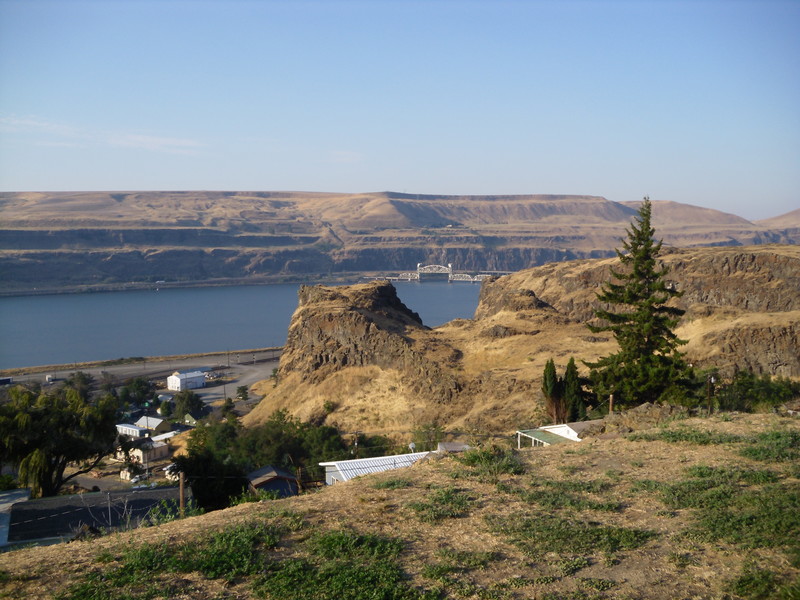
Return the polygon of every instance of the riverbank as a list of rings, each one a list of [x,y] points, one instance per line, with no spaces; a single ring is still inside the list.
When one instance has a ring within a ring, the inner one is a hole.
[[[152,368],[157,365],[188,362],[193,364],[200,359],[204,362],[217,365],[230,365],[231,357],[238,362],[236,357],[246,356],[262,357],[261,360],[274,360],[281,354],[282,346],[272,347],[188,354],[161,356],[133,357],[99,361],[80,362],[51,365],[42,365],[18,368],[0,369],[0,377],[13,377],[57,373],[70,373],[78,371],[87,371],[119,367],[136,369],[141,366],[142,371],[147,371],[148,362]]]
[[[287,284],[310,285],[322,284],[327,285],[344,285],[356,283],[366,278],[374,278],[384,276],[378,272],[349,272],[337,274],[316,274],[280,275],[260,277],[234,278],[181,281],[135,282],[111,284],[91,284],[45,288],[41,287],[12,289],[0,289],[0,297],[45,296],[67,294],[85,294],[127,291],[154,291],[173,289],[274,285]]]

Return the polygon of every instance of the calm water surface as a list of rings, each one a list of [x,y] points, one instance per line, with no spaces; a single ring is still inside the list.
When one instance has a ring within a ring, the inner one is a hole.
[[[285,342],[289,321],[297,305],[298,284],[156,290],[0,298],[0,369],[51,364],[59,364],[140,356],[154,356],[279,346]],[[402,301],[411,309],[419,313],[425,325],[436,326],[456,318],[471,318],[476,307],[480,285],[471,283],[399,282],[394,284]]]

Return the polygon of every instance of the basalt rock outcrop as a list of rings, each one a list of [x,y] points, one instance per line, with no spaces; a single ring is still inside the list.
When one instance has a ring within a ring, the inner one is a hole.
[[[299,291],[299,305],[292,318],[280,365],[279,379],[294,374],[303,382],[318,383],[344,368],[374,366],[398,371],[409,381],[412,392],[438,403],[449,403],[461,388],[461,382],[447,370],[458,362],[459,354],[457,350],[429,335],[418,314],[407,308],[398,297],[394,286],[385,281],[338,287],[302,286]]]
[[[276,385],[268,381],[256,390],[266,396],[245,422],[257,424],[277,408],[286,408],[302,418],[312,418],[347,430],[392,433],[435,421],[445,428],[475,431],[511,431],[548,422],[541,401],[541,375],[546,361],[553,357],[560,372],[572,356],[581,365],[617,350],[611,335],[590,333],[585,324],[594,318],[596,292],[609,276],[614,259],[550,264],[484,282],[474,319],[460,319],[431,330],[412,309],[404,305],[391,284],[383,282],[337,287],[305,286],[300,289],[298,307],[292,319]],[[672,284],[685,293],[677,302],[687,311],[676,333],[689,342],[684,348],[688,361],[700,368],[717,368],[724,379],[737,369],[800,378],[800,246],[772,246],[768,247],[665,250],[662,257]],[[654,408],[639,420],[646,424],[666,417]],[[614,426],[620,431],[633,424],[621,421]]]

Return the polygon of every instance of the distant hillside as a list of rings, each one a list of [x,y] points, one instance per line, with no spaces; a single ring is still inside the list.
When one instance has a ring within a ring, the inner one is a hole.
[[[781,229],[796,229],[800,228],[800,209],[798,209],[785,214],[768,219],[756,221],[757,224],[770,228]]]
[[[413,269],[417,263],[452,263],[458,271],[514,271],[554,261],[612,256],[636,210],[636,203],[618,203],[594,196],[521,195],[517,196],[432,196],[388,192],[355,194],[288,192],[124,192],[0,193],[0,293],[144,284],[162,280],[167,285],[352,278],[364,273],[392,273]],[[669,202],[654,202],[654,225],[667,246],[733,246],[772,243],[799,243],[800,230],[780,224],[753,223],[727,213]]]

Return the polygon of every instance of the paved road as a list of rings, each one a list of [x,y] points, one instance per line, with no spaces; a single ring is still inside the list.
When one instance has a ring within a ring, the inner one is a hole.
[[[132,490],[121,492],[103,492],[45,498],[16,503],[11,508],[10,529],[8,537],[9,542],[15,542],[57,537],[72,537],[83,524],[98,528],[112,528],[136,524],[147,516],[148,512],[165,500],[173,501],[177,507],[179,493],[177,486],[151,489]],[[187,486],[187,498],[191,495]]]
[[[225,383],[205,388],[197,391],[207,404],[235,396],[236,387],[249,386],[256,382],[270,377],[274,368],[277,368],[281,348],[270,349],[233,351],[214,354],[194,355],[182,357],[151,357],[135,363],[107,366],[80,366],[72,367],[65,365],[45,371],[14,375],[14,382],[39,382],[44,384],[47,375],[63,378],[78,370],[88,373],[99,381],[105,378],[112,378],[119,383],[134,377],[143,377],[160,382],[165,387],[167,377],[174,372],[196,369],[209,369],[224,376]]]
[[[15,503],[27,501],[30,495],[30,490],[26,489],[18,489],[0,492],[0,548],[8,543],[8,538],[11,509]]]

